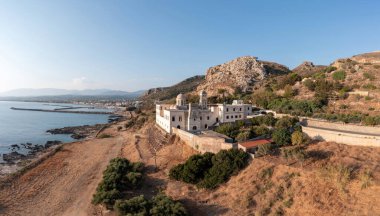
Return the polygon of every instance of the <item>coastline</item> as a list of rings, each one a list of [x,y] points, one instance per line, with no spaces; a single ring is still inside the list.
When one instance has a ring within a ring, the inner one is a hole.
[[[70,135],[75,140],[71,142],[62,142],[57,140],[49,141],[42,145],[38,144],[25,143],[15,144],[11,146],[12,148],[11,152],[6,154],[2,154],[3,160],[0,164],[0,184],[4,179],[8,179],[9,176],[17,175],[17,173],[22,173],[23,171],[33,167],[37,165],[45,159],[49,157],[59,150],[63,145],[73,143],[89,140],[95,139],[97,134],[103,130],[107,128],[118,121],[114,121],[110,123],[90,125],[67,127],[51,129],[46,132],[53,134],[65,134]],[[24,152],[28,152],[25,154]]]

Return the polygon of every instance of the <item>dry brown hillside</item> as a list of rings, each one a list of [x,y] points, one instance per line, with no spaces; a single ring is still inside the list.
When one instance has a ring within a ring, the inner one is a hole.
[[[169,169],[174,165],[185,161],[187,157],[196,153],[175,137],[157,152],[157,163],[159,168],[157,172],[148,172],[144,188],[136,194],[142,193],[147,196],[151,196],[160,190],[176,199],[181,200],[193,215],[380,215],[380,208],[377,204],[380,200],[380,152],[379,148],[349,146],[340,144],[323,142],[312,144],[306,148],[309,158],[302,162],[295,160],[288,160],[280,156],[268,156],[252,160],[248,167],[215,190],[199,190],[195,186],[181,182],[168,179]],[[146,150],[150,147],[149,136],[152,132],[153,125],[149,124],[138,133],[138,141],[132,142],[124,148],[123,155],[129,159],[142,161],[149,166],[155,166],[153,153]],[[349,171],[349,176],[344,173]]]

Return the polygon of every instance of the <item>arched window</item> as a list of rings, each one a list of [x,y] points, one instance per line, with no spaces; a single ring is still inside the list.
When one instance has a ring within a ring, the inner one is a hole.
[[[226,118],[229,119],[229,116],[227,114]]]
[[[197,130],[197,127],[195,126],[192,127],[193,130]]]
[[[208,127],[207,123],[206,125],[205,123],[205,129],[209,128]]]
[[[180,125],[177,125],[177,128],[180,129],[181,128]]]
[[[216,122],[219,122],[218,116],[216,119]]]
[[[175,121],[175,116],[172,116],[172,121]]]

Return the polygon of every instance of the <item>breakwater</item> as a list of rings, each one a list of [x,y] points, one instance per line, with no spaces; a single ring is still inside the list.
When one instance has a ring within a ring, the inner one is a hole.
[[[83,114],[113,114],[113,112],[97,111],[76,111],[64,109],[63,111],[62,109],[56,110],[38,109],[24,108],[11,107],[10,109],[14,110],[29,111],[47,112],[53,112],[66,113]]]

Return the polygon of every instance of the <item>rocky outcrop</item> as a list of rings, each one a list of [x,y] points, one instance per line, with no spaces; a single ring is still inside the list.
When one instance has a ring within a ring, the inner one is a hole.
[[[199,86],[197,90],[199,91],[203,89],[210,95],[218,95],[218,89],[225,89],[232,95],[237,88],[244,92],[250,92],[256,82],[263,80],[268,77],[274,74],[284,74],[289,72],[288,68],[282,65],[276,63],[263,61],[258,60],[257,57],[247,56],[243,56],[245,57],[240,57],[226,63],[209,68],[206,73],[206,79],[205,83]]]
[[[378,64],[380,64],[380,51],[376,51],[368,53],[367,53],[356,55],[350,58],[353,60],[360,63]]]
[[[71,137],[74,139],[82,139],[88,137],[92,135],[97,131],[104,127],[105,124],[96,124],[94,125],[89,125],[77,126],[60,128],[52,129],[46,131],[47,133],[56,134],[71,134]]]
[[[328,66],[318,65],[314,65],[313,62],[307,61],[304,62],[292,70],[294,72],[300,75],[301,76],[309,76],[317,72],[323,71]]]

